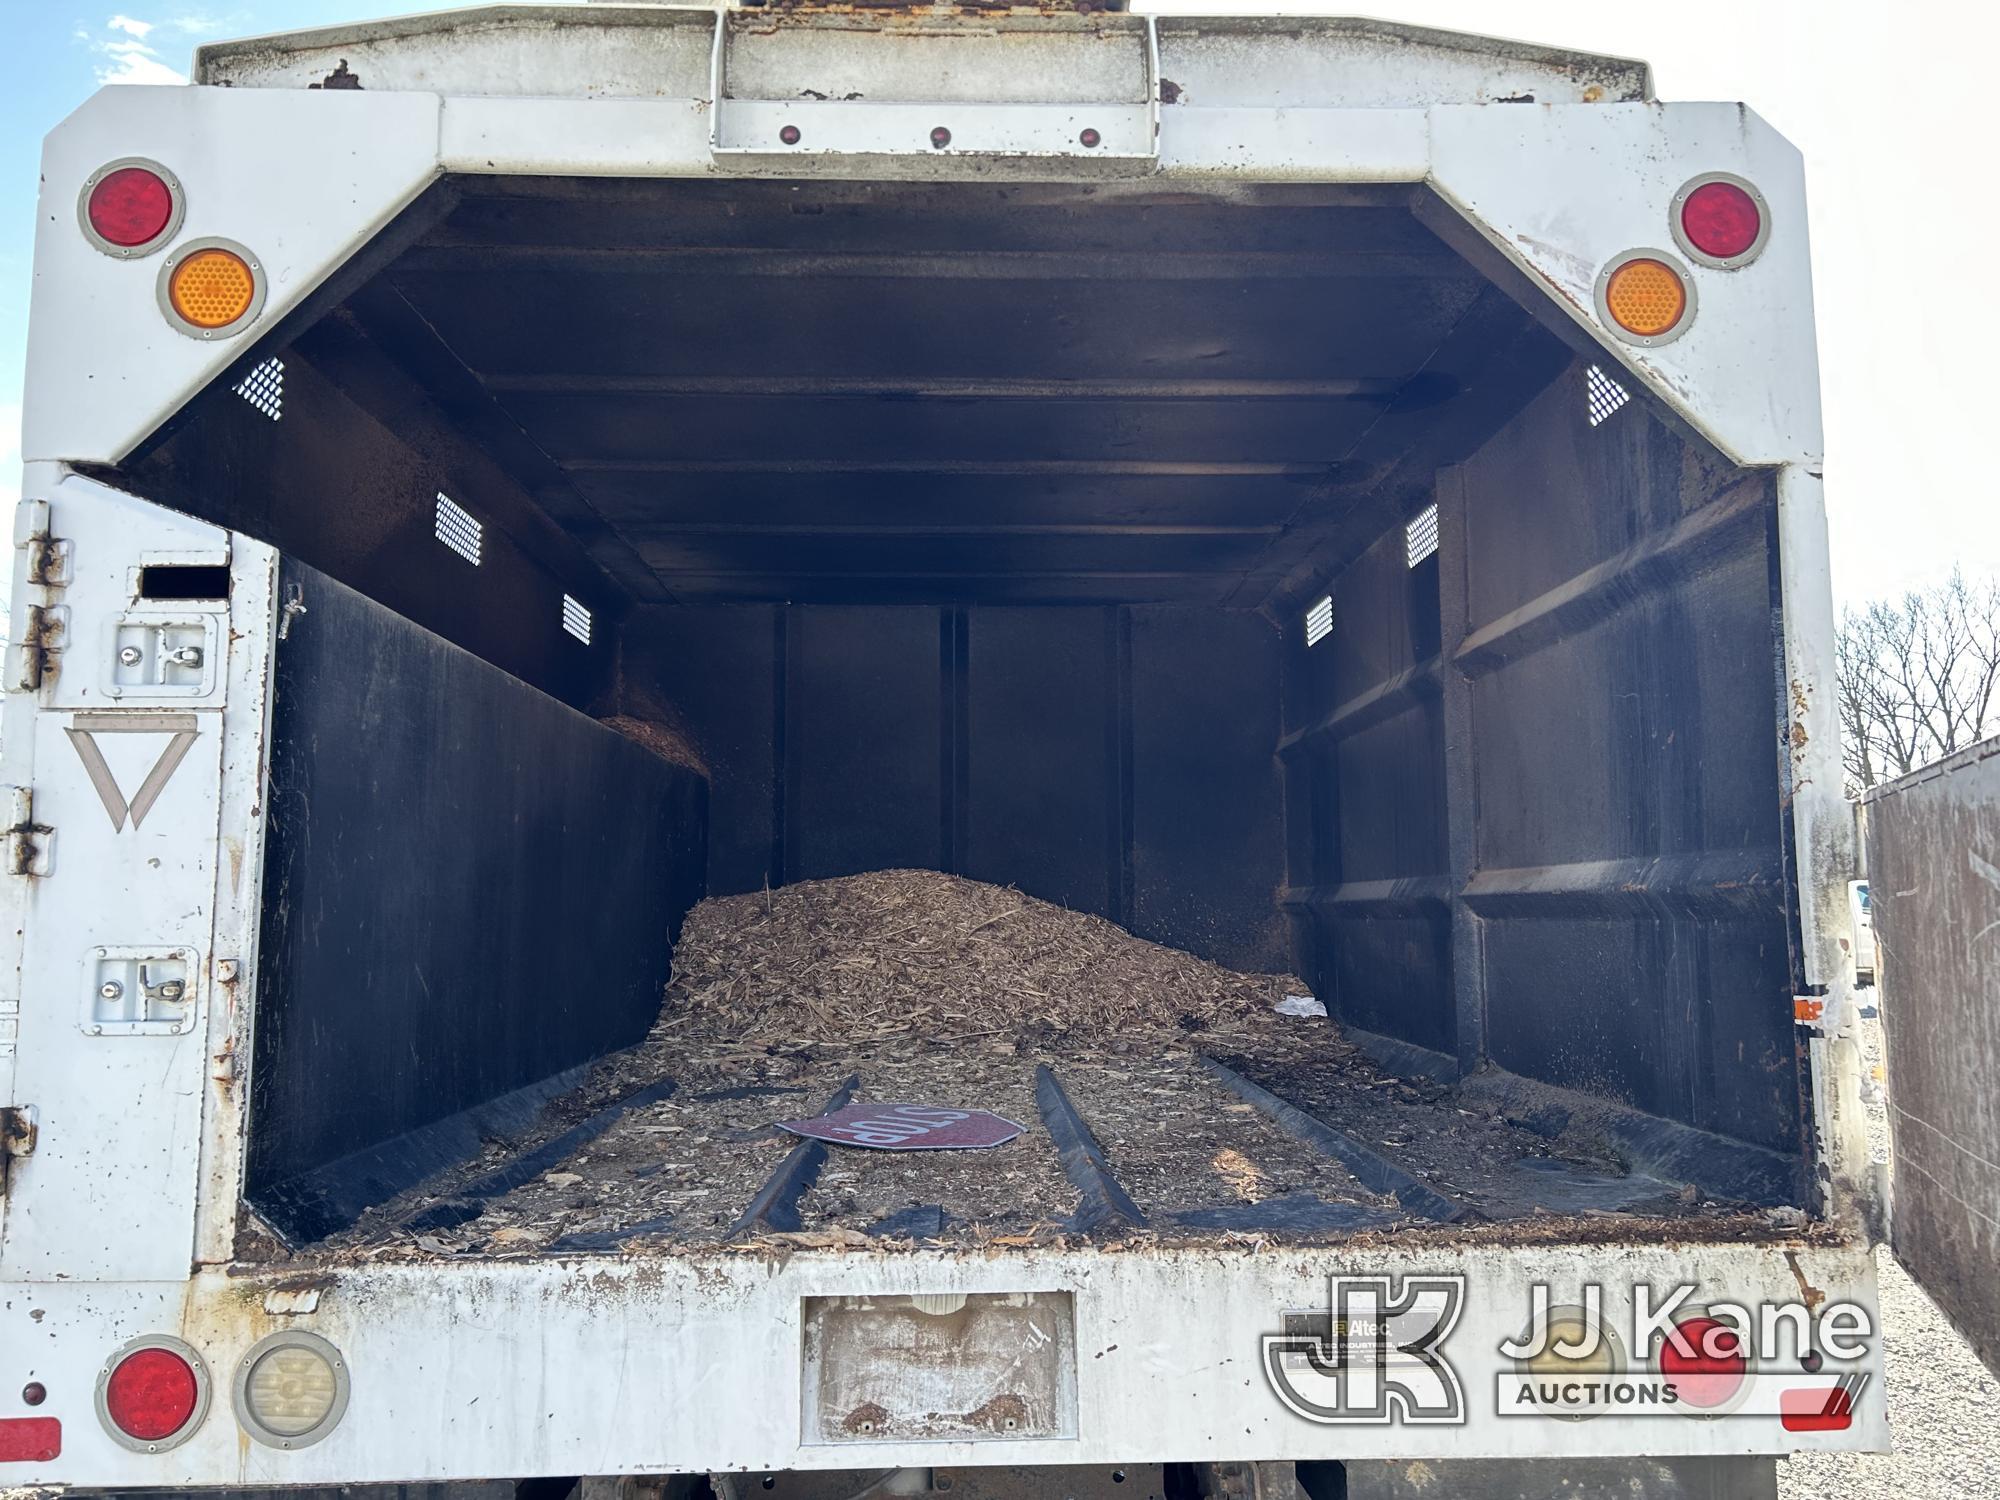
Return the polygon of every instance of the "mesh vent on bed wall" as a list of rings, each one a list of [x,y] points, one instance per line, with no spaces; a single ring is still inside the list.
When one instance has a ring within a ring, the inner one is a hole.
[[[282,411],[284,367],[282,359],[272,357],[254,366],[234,388],[234,392],[273,421],[280,420]]]
[[[1586,370],[1586,409],[1589,425],[1595,428],[1631,400],[1628,391],[1595,364]]]
[[[577,599],[566,593],[562,597],[562,629],[583,643],[588,645],[591,641],[592,623],[592,612]]]
[[[483,528],[480,522],[441,491],[436,495],[435,533],[438,540],[476,567],[481,561]]]
[[[1330,634],[1333,626],[1333,602],[1330,595],[1322,598],[1311,606],[1305,617],[1305,638],[1308,647],[1315,646]]]
[[[1439,543],[1438,507],[1433,503],[1425,508],[1419,515],[1406,524],[1406,557],[1408,567],[1412,569],[1437,552]]]

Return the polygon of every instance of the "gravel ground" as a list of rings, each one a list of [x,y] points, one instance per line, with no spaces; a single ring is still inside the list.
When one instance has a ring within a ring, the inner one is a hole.
[[[1968,1500],[1987,1500],[2000,1495],[2000,1387],[1936,1307],[1884,1247],[1878,1254],[1886,1375],[1894,1452],[1885,1455],[1817,1454],[1799,1456],[1779,1466],[1779,1493],[1783,1500]],[[1864,1082],[1872,1147],[1878,1161],[1889,1157],[1879,1075]],[[1862,1021],[1866,1064],[1879,1070],[1882,1060],[1880,1021]]]
[[[1989,1500],[2000,1495],[2000,1387],[1922,1291],[1886,1250],[1878,1252],[1881,1308],[1885,1327],[1885,1359],[1894,1450],[1891,1454],[1815,1454],[1798,1456],[1779,1466],[1779,1495],[1791,1500]]]

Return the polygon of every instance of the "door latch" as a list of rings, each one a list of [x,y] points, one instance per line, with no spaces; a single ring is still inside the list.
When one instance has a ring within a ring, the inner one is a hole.
[[[98,948],[87,971],[88,985],[82,1016],[83,1029],[91,1036],[182,1034],[194,1028],[196,1016],[194,978],[199,957],[189,948]]]

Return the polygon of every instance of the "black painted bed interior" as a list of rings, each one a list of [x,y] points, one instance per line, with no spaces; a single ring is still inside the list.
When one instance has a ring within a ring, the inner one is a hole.
[[[1423,189],[459,180],[443,183],[120,468],[127,486],[273,542],[324,588],[357,592],[281,652],[274,777],[303,767],[294,727],[335,719],[364,687],[393,721],[394,775],[372,784],[409,867],[508,872],[489,915],[504,924],[593,894],[636,936],[572,945],[575,1010],[550,1046],[509,1018],[542,1005],[538,961],[518,954],[476,981],[478,924],[384,923],[351,906],[339,941],[388,969],[485,984],[477,1026],[461,999],[342,1009],[283,920],[259,1029],[259,1079],[298,1073],[293,1093],[259,1082],[252,1187],[324,1169],[636,1038],[666,972],[660,936],[703,889],[713,894],[900,865],[956,870],[1109,917],[1147,936],[1245,969],[1296,969],[1336,1015],[1408,1065],[1449,1073],[1492,1063],[1794,1161],[1802,1152],[1768,480],[1725,463],[1622,378],[1631,400],[1592,423],[1591,366],[1620,377]],[[449,1088],[393,1088],[360,1112],[308,1079],[297,1037],[346,1071],[414,1056]],[[629,744],[584,715],[620,713],[670,726],[699,752],[693,773],[637,765]],[[281,797],[272,820],[288,894],[340,876]],[[484,525],[476,569],[435,539],[437,495]],[[491,703],[472,763],[445,748],[448,697]],[[283,361],[278,420],[234,391],[252,366]],[[506,793],[444,812],[430,790],[471,770]],[[1413,563],[1405,528],[1435,505],[1440,546]],[[519,831],[617,855],[570,866]],[[464,648],[409,678],[375,658]],[[593,613],[587,645],[560,628],[565,595]],[[537,809],[553,765],[570,768],[561,811]],[[1308,645],[1304,617],[1321,597],[1333,632]]]

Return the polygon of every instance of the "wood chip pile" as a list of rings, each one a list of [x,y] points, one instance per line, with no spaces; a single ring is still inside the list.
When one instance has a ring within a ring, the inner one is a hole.
[[[1267,1017],[1278,998],[1306,991],[1290,976],[1242,974],[1140,938],[1107,921],[1026,896],[1016,890],[930,871],[890,870],[705,901],[691,911],[676,949],[663,1024],[765,1040],[858,1043],[910,1036],[942,1041],[1011,1036],[1028,1048],[1066,1040],[1101,1045],[1135,1033],[1201,1033]]]

